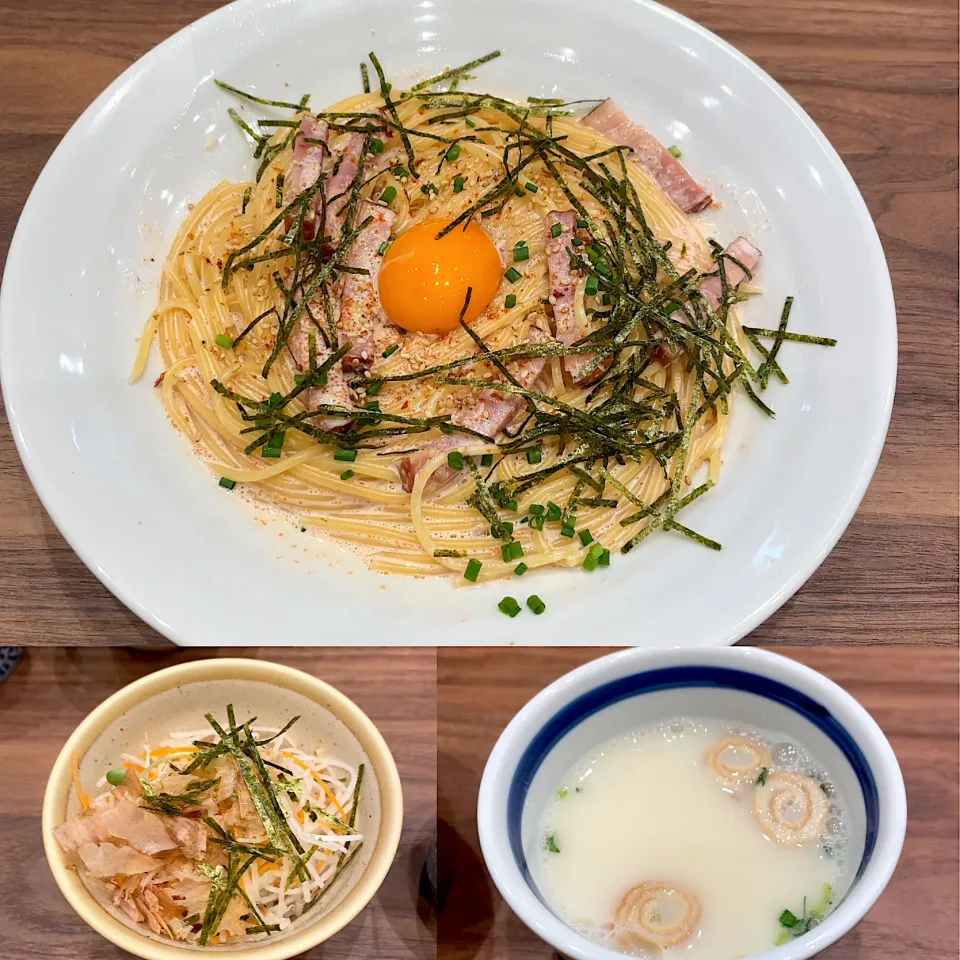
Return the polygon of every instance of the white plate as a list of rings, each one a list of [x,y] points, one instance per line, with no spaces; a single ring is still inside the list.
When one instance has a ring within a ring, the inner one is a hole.
[[[895,384],[896,334],[893,298],[882,250],[866,207],[839,157],[796,103],[754,64],[706,30],[655,3],[613,0],[585,7],[574,0],[240,0],[185,29],[133,65],[81,116],[44,169],[26,205],[10,250],[0,301],[0,371],[10,423],[29,476],[61,532],[93,572],[132,610],[167,636],[184,644],[338,643],[429,644],[526,642],[722,644],[735,641],[772,613],[809,577],[847,526],[873,473],[887,428]],[[786,343],[780,358],[792,384],[768,391],[778,419],[768,422],[740,395],[720,486],[685,512],[683,521],[724,544],[719,554],[665,533],[597,572],[557,571],[477,588],[373,575],[352,557],[324,548],[286,523],[256,523],[247,504],[219,487],[167,420],[149,376],[134,388],[126,382],[142,325],[154,305],[159,263],[188,205],[221,179],[250,177],[250,153],[225,113],[235,100],[212,85],[214,75],[281,99],[310,91],[318,107],[359,89],[358,62],[373,48],[396,80],[425,75],[496,48],[505,55],[484,68],[476,86],[511,95],[611,96],[663,140],[682,145],[685,163],[724,204],[713,220],[723,241],[743,231],[762,247],[765,296],[744,309],[746,323],[774,326],[785,294],[797,295],[791,328],[839,338],[835,350]],[[548,605],[546,615],[506,618],[496,610],[500,597],[537,592]]]

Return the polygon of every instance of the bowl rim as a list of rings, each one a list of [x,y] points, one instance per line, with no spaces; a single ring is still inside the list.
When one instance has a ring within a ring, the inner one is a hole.
[[[880,811],[875,850],[862,876],[854,881],[842,902],[814,931],[787,944],[752,956],[749,960],[807,960],[847,933],[859,922],[883,892],[899,860],[906,831],[906,791],[898,761],[886,736],[864,707],[842,687],[810,667],[771,651],[745,647],[698,649],[673,647],[654,650],[631,648],[594,659],[558,678],[527,702],[502,731],[485,765],[477,800],[477,825],[483,859],[498,891],[510,907],[529,928],[570,960],[616,960],[624,955],[583,938],[563,922],[534,893],[517,864],[509,842],[506,819],[507,799],[516,765],[527,746],[558,711],[584,693],[614,679],[672,666],[696,666],[733,668],[777,681],[818,701],[831,712],[861,750],[874,777],[880,799]]]
[[[380,825],[376,844],[368,865],[351,890],[328,914],[285,939],[243,948],[216,948],[212,953],[219,957],[258,960],[288,960],[328,940],[346,926],[369,904],[384,880],[397,854],[403,821],[403,799],[401,782],[393,755],[378,728],[354,702],[330,684],[299,669],[254,658],[230,657],[191,661],[156,671],[119,689],[88,714],[69,737],[55,761],[45,789],[42,810],[42,838],[47,861],[59,889],[72,908],[88,926],[114,945],[143,960],[180,960],[197,952],[142,936],[106,911],[86,888],[76,871],[67,866],[52,830],[64,821],[72,780],[73,757],[82,758],[106,727],[137,703],[189,683],[226,679],[256,681],[296,692],[330,712],[356,736],[377,777],[380,796]]]

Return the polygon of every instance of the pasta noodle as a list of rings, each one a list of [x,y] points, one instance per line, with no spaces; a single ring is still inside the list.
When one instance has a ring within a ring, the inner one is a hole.
[[[193,207],[176,236],[163,266],[158,305],[145,327],[130,380],[140,379],[155,341],[164,367],[162,396],[168,415],[218,476],[239,483],[258,500],[284,509],[305,526],[362,553],[372,570],[393,574],[462,576],[467,555],[482,562],[479,581],[512,575],[517,560],[505,560],[502,541],[490,536],[490,520],[472,505],[477,476],[466,467],[446,486],[428,483],[432,474],[448,462],[441,452],[418,474],[411,494],[402,491],[397,466],[410,449],[420,449],[437,431],[385,437],[375,448],[361,447],[352,463],[336,458],[337,448],[295,429],[286,430],[281,457],[265,459],[260,448],[247,453],[253,420],[210,385],[214,381],[238,395],[261,401],[296,388],[298,367],[286,349],[263,377],[262,368],[276,341],[286,295],[275,279],[289,270],[294,256],[254,263],[223,278],[229,255],[253,241],[278,215],[278,195],[290,179],[293,150],[289,127],[281,127],[270,142],[279,146],[257,183],[219,183]],[[498,459],[496,479],[509,489],[520,484],[512,539],[520,542],[526,567],[575,566],[583,562],[584,546],[554,523],[539,530],[519,521],[532,505],[581,499],[575,523],[611,552],[624,548],[647,524],[672,526],[649,507],[665,495],[675,504],[704,464],[712,481],[718,476],[729,408],[726,395],[695,417],[719,377],[735,370],[731,353],[720,357],[712,380],[703,377],[682,345],[674,351],[628,345],[617,356],[621,367],[637,353],[644,359],[642,382],[632,399],[668,397],[661,420],[675,424],[682,441],[658,460],[653,445],[644,457],[607,457],[589,466],[593,478],[603,477],[603,494],[564,468],[525,490],[521,484],[531,470],[527,456],[510,454]],[[430,218],[456,218],[503,176],[505,151],[517,137],[518,122],[494,104],[436,124],[449,109],[428,99],[395,95],[398,122],[409,131],[420,179],[408,176],[400,137],[387,137],[387,150],[372,158],[361,194],[373,202],[393,187],[394,234]],[[530,251],[517,282],[504,280],[496,297],[471,328],[492,351],[530,342],[532,328],[550,336],[551,310],[545,218],[550,211],[571,209],[571,195],[598,225],[611,215],[585,185],[572,177],[560,182],[541,159],[526,164],[521,179],[527,185],[493,216],[477,219],[506,259],[521,239]],[[480,389],[439,383],[432,377],[395,381],[389,379],[454,361],[477,352],[466,330],[446,334],[412,333],[399,338],[400,349],[388,357],[377,354],[364,382],[384,381],[376,398],[383,413],[419,419],[448,416],[479,398]],[[622,168],[655,238],[666,249],[677,274],[716,271],[717,257],[696,227],[639,165],[628,161]],[[527,128],[549,135],[581,158],[610,151],[617,145],[572,117],[540,110],[523,120]],[[538,383],[556,405],[588,410],[596,384],[577,386],[564,377],[563,356],[550,356]],[[550,471],[576,452],[578,439],[546,438],[537,471]],[[385,106],[379,92],[345,98],[321,114],[375,114]],[[603,300],[587,293],[581,276],[575,298],[578,322],[589,329]],[[499,450],[495,443],[467,436],[461,452],[473,461]],[[496,376],[490,365],[480,361],[453,371],[458,377]],[[307,409],[304,394],[290,401],[285,412],[293,417]],[[733,310],[726,319],[732,344],[742,342]],[[282,224],[261,248],[267,252],[281,247]],[[218,335],[231,341],[250,325],[254,326],[235,348],[218,344]],[[351,135],[350,131],[330,134],[334,155]],[[461,147],[455,162],[443,162],[451,140]],[[616,153],[591,164],[620,169]],[[638,513],[638,502],[648,513],[635,523],[622,523]],[[441,132],[443,141],[417,135]],[[253,322],[272,307],[278,313]],[[425,180],[436,188],[424,194]]]

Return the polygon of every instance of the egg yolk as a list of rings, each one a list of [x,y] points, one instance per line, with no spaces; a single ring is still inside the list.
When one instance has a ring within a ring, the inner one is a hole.
[[[407,331],[444,333],[457,328],[468,288],[471,288],[471,300],[463,319],[469,323],[483,313],[497,292],[502,277],[502,265],[497,248],[484,230],[472,222],[465,228],[459,225],[438,240],[436,235],[450,223],[449,219],[433,218],[414,225],[400,233],[385,253],[379,274],[379,295],[381,304],[390,321]]]

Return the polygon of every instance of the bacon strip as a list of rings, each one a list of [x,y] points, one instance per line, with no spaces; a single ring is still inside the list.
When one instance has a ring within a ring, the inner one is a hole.
[[[752,273],[761,258],[761,251],[741,236],[728,245],[724,252],[741,263]],[[703,281],[700,286],[700,291],[713,309],[718,310],[722,293],[722,284],[719,276],[712,276]],[[738,264],[725,259],[724,266],[728,286],[735,289],[748,276]]]
[[[308,409],[313,409],[321,405],[355,406],[354,399],[350,392],[346,376],[340,363],[335,363],[328,372],[326,385],[308,389],[304,394],[304,399]],[[308,317],[301,317],[288,341],[292,355],[301,373],[306,373],[309,366],[309,335],[311,331],[316,335],[316,359],[318,365],[322,364],[332,352],[326,345],[322,336]],[[328,430],[343,429],[349,425],[349,420],[331,417],[322,419],[320,426]]]
[[[471,408],[455,413],[450,419],[454,424],[473,430],[493,439],[515,418],[524,404],[524,399],[519,395],[493,389],[485,392]],[[398,465],[398,471],[404,490],[408,492],[412,491],[417,474],[432,458],[445,451],[451,451],[471,442],[471,437],[461,434],[441,435],[415,453],[403,458]],[[512,373],[522,387],[529,389],[543,371],[547,359],[536,357],[511,364]],[[458,472],[447,466],[442,466],[435,471],[431,479],[437,486],[444,486]],[[548,338],[536,327],[530,329],[530,340],[535,343],[545,342]]]
[[[369,217],[374,219],[354,241],[347,256],[346,266],[366,270],[366,274],[344,273],[338,330],[341,345],[349,341],[354,345],[342,362],[348,370],[365,369],[371,365],[381,344],[387,339],[395,339],[396,329],[383,313],[378,294],[378,279],[382,256],[379,251],[382,244],[389,240],[396,215],[390,208],[363,200],[357,214],[357,223],[361,223]]]
[[[570,346],[584,337],[587,332],[578,321],[575,300],[578,279],[570,263],[571,240],[575,234],[577,214],[573,211],[552,211],[547,214],[548,237],[546,245],[556,338],[566,346]],[[600,367],[589,378],[584,378],[583,371],[595,355],[587,354],[563,357],[564,369],[575,384],[585,383],[602,375],[603,371]],[[563,233],[554,239],[550,231],[555,223],[560,223]]]
[[[699,212],[712,204],[712,197],[703,187],[699,185],[678,160],[648,131],[631,121],[628,117],[611,99],[607,99],[582,119],[584,124],[614,142],[632,148],[632,158],[643,167],[671,200],[686,213]]]
[[[301,121],[294,144],[293,159],[286,184],[291,198],[298,195],[315,184],[326,164],[330,151],[323,144],[306,142],[304,138],[321,141],[325,144],[328,138],[329,124],[325,121],[307,114]],[[314,238],[318,227],[317,210],[320,204],[318,198],[314,198],[313,204],[307,214],[304,224],[304,239],[308,242]],[[293,223],[293,216],[287,216],[285,223],[285,229],[289,230]]]

